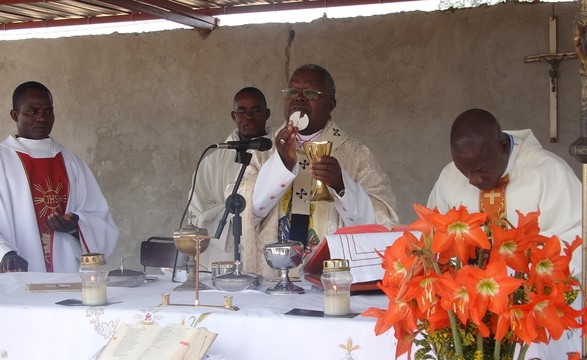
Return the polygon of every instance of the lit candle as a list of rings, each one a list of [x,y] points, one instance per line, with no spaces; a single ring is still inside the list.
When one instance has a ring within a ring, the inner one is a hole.
[[[324,295],[324,314],[328,316],[342,316],[350,314],[350,291],[338,291],[335,285],[332,289],[325,290]]]
[[[106,280],[108,272],[106,268],[106,263],[103,254],[90,253],[82,255],[80,269],[79,271],[82,282],[82,302],[84,305],[93,306],[106,305],[107,301],[107,295]]]
[[[345,316],[350,314],[350,288],[352,284],[352,274],[351,274],[348,260],[344,259],[331,259],[323,261],[323,272],[321,276],[321,281],[324,291],[324,316]]]
[[[105,305],[107,301],[107,288],[105,284],[96,284],[96,286],[87,285],[82,287],[82,301],[84,305],[94,306],[99,305]]]

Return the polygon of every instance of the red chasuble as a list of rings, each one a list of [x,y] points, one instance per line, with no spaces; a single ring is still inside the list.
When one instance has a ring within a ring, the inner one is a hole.
[[[34,205],[46,269],[49,272],[53,272],[53,245],[54,231],[49,227],[47,219],[51,214],[64,214],[67,204],[69,189],[69,183],[65,165],[62,154],[58,153],[54,158],[32,158],[28,154],[17,152],[22,163],[29,182],[30,189]]]
[[[507,227],[506,216],[506,187],[509,181],[509,175],[504,176],[506,177],[501,178],[493,189],[489,190],[481,190],[480,192],[479,207],[482,212],[487,213],[487,224],[494,224],[504,229]]]

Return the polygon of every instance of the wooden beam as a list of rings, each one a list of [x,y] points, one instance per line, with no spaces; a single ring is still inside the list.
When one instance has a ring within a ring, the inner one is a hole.
[[[217,27],[217,19],[207,15],[198,14],[190,9],[176,3],[172,3],[166,0],[157,0],[149,1],[145,0],[140,2],[133,0],[100,0],[100,2],[106,3],[144,13],[154,15],[160,18],[179,23],[192,27],[207,31],[211,31]],[[156,5],[155,3],[159,3],[161,5]],[[181,12],[177,10],[181,8]]]
[[[156,20],[161,18],[148,14],[132,14],[130,15],[118,15],[68,19],[33,21],[22,22],[14,23],[0,24],[0,31],[9,30],[34,29],[43,28],[69,26],[101,24],[124,22]]]

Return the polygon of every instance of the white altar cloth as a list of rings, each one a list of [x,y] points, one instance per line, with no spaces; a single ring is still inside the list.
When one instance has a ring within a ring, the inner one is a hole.
[[[133,288],[108,287],[108,300],[112,305],[96,307],[56,305],[56,302],[70,298],[81,299],[81,292],[26,293],[26,283],[46,283],[79,282],[79,274],[27,273],[0,273],[0,358],[11,360],[42,360],[46,359],[65,360],[79,360],[94,359],[111,337],[120,323],[134,324],[149,320],[162,326],[183,321],[190,326],[205,327],[218,335],[209,351],[210,358],[223,360],[306,359],[329,359],[364,360],[393,359],[396,341],[392,332],[379,336],[374,335],[375,319],[359,316],[352,318],[324,318],[284,315],[293,308],[323,310],[323,296],[321,291],[313,290],[301,295],[268,295],[261,291],[249,291],[232,293],[213,290],[200,291],[200,305],[222,305],[224,296],[233,295],[233,305],[241,309],[235,312],[221,309],[172,306],[160,307],[162,293],[170,293],[173,304],[194,304],[194,292],[176,292],[172,289],[178,285],[165,278]],[[353,295],[351,301],[351,312],[359,313],[372,306],[387,308],[387,298],[383,295]],[[197,324],[197,320],[203,313],[212,313]],[[265,283],[261,290],[275,283]]]

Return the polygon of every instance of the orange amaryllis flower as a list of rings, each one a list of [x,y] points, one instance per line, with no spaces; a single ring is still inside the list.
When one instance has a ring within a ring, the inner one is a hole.
[[[547,343],[549,342],[549,336],[558,339],[563,334],[564,329],[557,312],[557,309],[553,300],[552,296],[540,295],[529,293],[530,300],[529,304],[531,310],[529,315],[533,318],[536,325],[536,330],[538,335],[534,341],[538,340]],[[546,332],[548,329],[548,335]]]
[[[489,330],[482,320],[488,309],[495,314],[500,315],[506,312],[510,306],[509,301],[509,295],[521,286],[523,280],[510,277],[507,272],[507,267],[503,258],[499,257],[496,259],[490,259],[486,269],[482,269],[477,267],[470,266],[469,283],[467,287],[471,298],[470,302],[471,320],[477,325],[482,336],[486,337],[489,336]]]
[[[515,228],[506,230],[494,225],[491,225],[491,232],[493,239],[493,246],[490,255],[491,259],[497,256],[503,256],[506,261],[506,264],[515,271],[527,273],[529,271],[528,264],[529,261],[527,253],[529,246],[529,237],[524,234],[526,233]]]
[[[565,242],[565,246],[563,250],[565,254],[566,255],[570,257],[571,257],[573,253],[576,249],[582,245],[582,239],[581,237],[577,235],[575,239],[570,244],[566,243]]]
[[[490,249],[490,243],[485,233],[481,227],[486,218],[487,214],[483,213],[479,213],[469,214],[465,206],[461,206],[457,209],[450,209],[446,215],[431,213],[429,216],[436,230],[434,234],[432,245],[432,251],[436,253],[441,253],[441,257],[445,259],[455,256],[463,263],[467,263],[470,257],[475,257],[474,247],[476,246],[482,249]]]
[[[425,312],[429,311],[431,308],[437,304],[437,286],[440,276],[434,272],[430,272],[430,273],[414,277],[406,283],[407,289],[404,297],[407,301],[414,300],[417,302],[420,311]]]
[[[439,282],[437,291],[441,298],[441,305],[445,310],[454,312],[461,322],[462,324],[466,324],[470,317],[469,305],[470,301],[470,297],[467,288],[469,277],[471,267],[463,267],[456,272],[450,271],[443,273],[442,277]]]
[[[562,281],[566,278],[565,271],[568,267],[570,260],[569,256],[561,255],[561,250],[560,241],[557,236],[553,236],[546,240],[542,248],[534,248],[531,254],[531,269],[528,280],[530,284],[535,285],[538,293],[543,293],[545,283],[550,284],[555,281]]]
[[[557,315],[559,322],[562,326],[562,331],[559,333],[555,333],[549,330],[550,335],[554,340],[558,340],[562,334],[565,329],[576,329],[581,328],[581,324],[576,320],[581,317],[585,309],[577,310],[571,306],[566,303],[563,292],[565,290],[559,286],[559,290],[556,292],[561,295],[553,297],[553,306],[555,307]]]
[[[378,287],[382,289],[390,299],[387,310],[383,310],[378,308],[369,308],[360,315],[378,318],[374,329],[377,336],[389,330],[393,326],[399,323],[404,327],[410,331],[417,331],[417,320],[416,315],[417,313],[412,306],[412,304],[406,302],[402,299],[397,299],[397,289],[383,286],[378,282]]]
[[[521,211],[515,210],[518,215],[518,222],[517,229],[523,233],[527,236],[531,238],[536,236],[540,233],[540,229],[538,223],[538,217],[541,215],[539,210],[535,212],[530,212],[525,215],[520,212]]]
[[[398,287],[400,284],[408,274],[409,270],[413,267],[414,262],[417,258],[411,254],[412,249],[418,246],[418,240],[411,232],[405,232],[402,236],[397,239],[392,245],[387,247],[383,255],[376,250],[379,256],[383,258],[382,266],[384,270],[384,276],[382,280],[384,286],[393,286]]]
[[[439,306],[434,306],[427,314],[426,318],[429,324],[427,331],[430,333],[445,328],[450,327],[450,322],[448,312],[443,308]]]
[[[411,332],[405,329],[400,326],[394,326],[394,335],[398,341],[397,345],[395,349],[395,359],[399,359],[403,354],[407,354],[407,359],[411,360],[411,350],[414,340],[418,333],[416,332]]]
[[[412,230],[419,231],[428,236],[431,235],[434,226],[430,218],[430,214],[440,214],[436,207],[432,210],[422,205],[418,204],[414,204],[414,209],[419,218],[419,219],[408,226]]]
[[[495,336],[495,341],[501,341],[505,336],[510,328],[515,335],[525,343],[529,344],[537,337],[537,333],[534,318],[530,317],[529,313],[531,309],[531,305],[526,304],[522,305],[515,305],[499,316]]]

